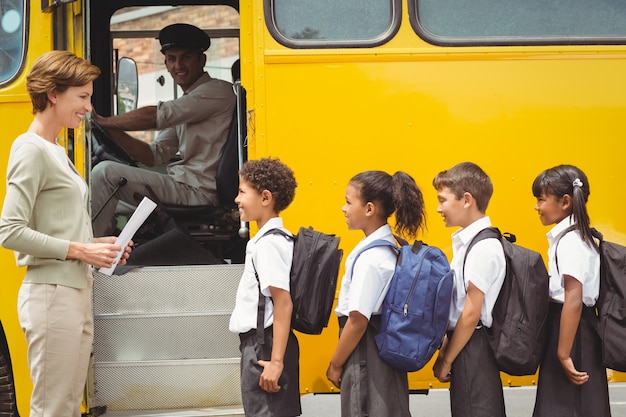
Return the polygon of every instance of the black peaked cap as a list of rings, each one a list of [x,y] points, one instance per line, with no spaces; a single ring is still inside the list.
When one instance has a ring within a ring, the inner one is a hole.
[[[197,27],[192,25],[181,23],[177,23],[164,27],[159,33],[159,39],[161,46],[161,52],[164,53],[168,49],[174,47],[188,48],[200,52],[206,51],[210,45],[210,38],[206,33]]]

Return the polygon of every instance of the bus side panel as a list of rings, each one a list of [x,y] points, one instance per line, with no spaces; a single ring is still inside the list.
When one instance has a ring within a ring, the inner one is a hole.
[[[364,170],[406,171],[413,176],[424,192],[429,226],[420,237],[431,245],[439,246],[452,258],[451,235],[436,211],[437,199],[431,180],[439,172],[463,161],[475,161],[490,175],[496,189],[487,212],[495,226],[517,235],[518,243],[543,254],[547,253],[546,228],[541,225],[534,209],[536,201],[531,192],[532,181],[545,168],[564,163],[579,165],[589,176],[593,192],[588,205],[593,224],[611,240],[626,243],[626,221],[620,211],[625,199],[614,191],[615,185],[626,182],[621,160],[626,148],[622,136],[626,106],[626,86],[621,79],[626,67],[626,49],[622,46],[452,48],[434,47],[409,38],[404,30],[390,44],[371,50],[293,50],[278,45],[268,33],[246,45],[243,38],[247,30],[258,35],[262,12],[253,8],[249,17],[242,11],[242,60],[251,121],[249,158],[278,157],[294,169],[298,183],[295,201],[282,215],[291,230],[308,225],[341,236],[345,257],[363,236],[361,232],[348,230],[341,211],[345,198],[345,188],[352,175]],[[335,316],[322,336],[298,336],[301,343],[301,391],[306,392],[335,391],[324,375],[337,341],[338,330]],[[409,376],[411,390],[445,386],[432,377],[432,362]],[[536,376],[512,377],[502,373],[503,385],[536,385]],[[623,380],[623,374],[612,373],[613,380]]]

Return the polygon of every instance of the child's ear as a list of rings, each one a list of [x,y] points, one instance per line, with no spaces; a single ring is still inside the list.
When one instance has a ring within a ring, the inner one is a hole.
[[[268,190],[266,189],[261,192],[262,201],[262,205],[266,206],[272,203],[273,199],[272,193]]]
[[[566,210],[571,208],[572,203],[572,199],[570,195],[569,194],[565,194],[561,199],[561,205],[562,209]]]
[[[373,216],[376,212],[376,206],[371,202],[367,202],[365,206],[366,212],[366,216]]]
[[[468,207],[474,204],[475,202],[475,201],[472,194],[468,192],[465,192],[463,195],[462,199],[464,204],[464,207]]]

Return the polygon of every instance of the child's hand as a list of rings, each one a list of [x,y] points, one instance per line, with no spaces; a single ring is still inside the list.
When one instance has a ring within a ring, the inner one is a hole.
[[[435,363],[433,367],[433,371],[434,375],[441,383],[450,382],[451,366],[446,365],[441,354],[439,354]]]
[[[576,385],[581,385],[588,381],[589,375],[585,372],[581,372],[576,369],[571,358],[569,356],[567,359],[561,360],[561,365],[566,375],[571,382]]]
[[[259,360],[258,364],[264,368],[260,378],[259,385],[263,390],[271,394],[279,391],[281,387],[278,385],[278,381],[283,371],[284,366],[282,362],[273,361],[269,361]]]
[[[326,375],[328,380],[332,382],[335,387],[340,388],[341,382],[341,376],[343,371],[343,367],[334,366],[331,361],[327,370]]]

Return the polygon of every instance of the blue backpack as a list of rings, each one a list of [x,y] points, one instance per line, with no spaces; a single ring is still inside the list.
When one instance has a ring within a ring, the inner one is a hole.
[[[388,246],[399,254],[390,286],[383,303],[379,333],[375,337],[381,359],[397,370],[408,372],[417,371],[427,364],[437,349],[441,346],[447,328],[454,278],[454,271],[450,269],[447,257],[439,248],[427,245],[420,241],[415,241],[412,245],[401,239],[395,238],[403,245],[399,247],[386,240],[375,240],[362,249],[355,258],[353,265],[363,252],[373,247]]]

